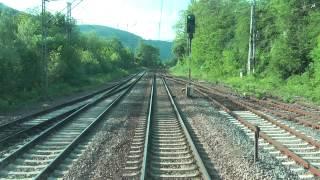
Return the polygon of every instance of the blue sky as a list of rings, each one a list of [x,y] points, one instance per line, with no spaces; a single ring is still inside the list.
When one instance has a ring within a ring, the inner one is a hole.
[[[180,11],[185,10],[190,2],[190,0],[163,0],[163,8],[160,35],[159,34],[159,26],[161,11],[161,0],[84,0],[72,11],[73,17],[77,20],[78,24],[93,24],[104,25],[128,31],[136,34],[146,39],[174,40],[174,31],[173,26],[179,18]],[[3,3],[21,11],[26,11],[41,10],[41,0],[0,0]],[[48,11],[55,12],[64,9],[67,1],[74,1],[72,0],[55,0],[47,3]],[[75,3],[79,2],[82,0],[76,0]]]

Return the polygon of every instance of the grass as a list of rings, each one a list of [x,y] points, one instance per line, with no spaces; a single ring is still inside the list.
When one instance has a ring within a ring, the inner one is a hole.
[[[76,93],[91,90],[100,87],[108,82],[124,77],[130,74],[138,71],[138,69],[133,69],[129,70],[118,70],[111,73],[105,74],[99,74],[92,76],[90,76],[82,81],[82,82],[75,85],[68,84],[63,82],[59,83],[52,83],[49,85],[48,94],[49,98],[53,99],[59,97],[67,96]],[[15,111],[23,107],[39,102],[43,101],[42,93],[41,89],[34,89],[30,91],[24,91],[18,92],[14,94],[3,96],[0,97],[0,113],[11,112]]]
[[[233,88],[236,91],[241,94],[245,94],[254,96],[258,98],[262,98],[268,96],[272,96],[277,97],[283,100],[283,101],[291,103],[297,100],[308,101],[318,104],[320,104],[320,83],[316,83],[315,80],[309,78],[307,74],[299,76],[293,76],[286,80],[282,80],[274,77],[266,77],[262,78],[252,76],[242,77],[244,78],[236,77],[221,77],[217,78],[209,73],[205,73],[201,71],[197,70],[192,72],[192,79],[204,80],[213,83],[221,83]],[[176,66],[170,69],[170,73],[177,76],[187,77],[187,68],[184,66]]]

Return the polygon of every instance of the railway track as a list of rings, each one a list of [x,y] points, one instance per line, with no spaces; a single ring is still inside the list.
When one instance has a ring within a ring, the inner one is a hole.
[[[320,130],[320,108],[315,106],[307,105],[300,105],[294,104],[292,105],[283,103],[279,101],[267,98],[266,100],[260,100],[256,98],[252,97],[247,98],[245,101],[240,97],[236,95],[225,92],[217,88],[211,87],[209,88],[194,82],[191,83],[199,89],[207,91],[213,91],[217,94],[224,96],[230,99],[231,98],[238,101],[241,101],[254,108],[257,110],[265,111],[274,116],[283,120],[292,121],[317,130]],[[183,79],[178,78],[174,78],[170,76],[164,76],[167,78],[175,81],[181,83],[186,83],[187,81]]]
[[[127,81],[131,79],[136,76],[131,76],[123,81],[112,86],[108,88],[104,91],[99,91],[90,95],[72,101],[58,107],[61,109],[53,108],[51,112],[46,111],[44,112],[36,113],[35,115],[12,122],[0,127],[0,129],[7,129],[2,131],[2,135],[0,141],[0,161],[4,159],[22,146],[27,143],[40,134],[49,128],[53,126],[61,121],[69,115],[73,113],[87,105],[91,102],[93,102],[103,97],[107,96],[121,86],[123,86]],[[44,115],[38,115],[42,113]]]
[[[299,106],[286,104],[281,102],[269,99],[265,100],[261,100],[254,98],[251,97],[250,100],[251,100],[251,104],[253,104],[260,109],[265,110],[263,111],[268,111],[269,113],[279,117],[289,119],[289,120],[304,124],[305,125],[311,127],[315,129],[320,129],[320,113],[310,108],[303,107]]]
[[[306,124],[296,124],[293,126],[280,119],[268,114],[268,111],[260,111],[264,108],[258,110],[254,108],[254,104],[251,102],[247,102],[231,95],[230,97],[222,92],[213,91],[200,85],[193,83],[195,90],[205,97],[211,100],[215,105],[220,107],[223,111],[219,112],[224,115],[232,122],[244,130],[250,138],[254,138],[254,133],[256,130],[256,126],[261,127],[259,143],[262,147],[271,154],[272,154],[291,170],[297,174],[302,179],[312,179],[320,176],[320,142],[311,136],[306,135],[303,131],[299,131],[297,127]],[[169,79],[184,84],[187,82],[170,77]]]
[[[158,78],[154,78],[150,97],[148,114],[145,120],[141,121],[137,128],[131,147],[126,166],[124,176],[129,179],[133,178],[148,179],[171,178],[200,179],[210,179],[210,176],[195,146],[186,126],[185,125],[173,98],[164,80]]]
[[[251,97],[247,98],[243,98],[239,96],[232,94],[226,93],[216,89],[209,88],[199,84],[193,82],[192,84],[199,90],[205,92],[209,92],[217,95],[216,98],[224,99],[224,105],[230,101],[234,102],[230,104],[237,104],[237,106],[249,108],[257,112],[257,111],[262,112],[266,115],[272,118],[277,120],[281,120],[285,125],[293,126],[297,128],[307,135],[312,137],[316,140],[320,141],[319,130],[320,126],[319,121],[307,115],[307,113],[301,110],[297,111],[303,114],[296,115],[298,114],[276,106],[272,106],[273,103],[264,104],[262,100],[257,100],[257,99]],[[169,76],[165,76],[165,77],[178,83],[183,84],[187,83],[187,81],[182,79],[177,78],[173,78]],[[302,124],[306,128],[301,127]],[[290,105],[286,105],[287,108]],[[255,102],[259,101],[259,103]]]
[[[33,129],[35,125],[36,126],[42,126],[41,124],[49,123],[51,122],[60,120],[74,112],[86,104],[95,100],[109,92],[114,90],[126,82],[131,79],[136,75],[126,78],[119,82],[104,89],[82,97],[73,100],[56,106],[49,109],[32,114],[26,116],[22,118],[4,124],[0,124],[0,145],[3,140],[9,137],[20,133],[21,134],[29,129]]]
[[[43,131],[26,143],[6,155],[5,158],[0,160],[0,179],[43,179],[48,177],[62,161],[70,156],[76,147],[88,133],[110,110],[117,103],[125,96],[144,74],[142,73],[133,78],[129,82],[120,85],[115,89],[95,99],[84,105],[72,113],[62,120]]]

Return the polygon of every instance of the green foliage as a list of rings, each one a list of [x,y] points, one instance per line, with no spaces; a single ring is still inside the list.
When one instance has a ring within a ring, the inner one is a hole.
[[[212,0],[200,0],[191,4],[186,12],[182,14],[180,21],[176,25],[177,36],[174,42],[173,51],[176,59],[181,60],[185,58],[186,50],[185,19],[188,11],[192,11],[196,17],[196,31],[192,49],[192,64],[196,69],[203,68],[202,73],[207,73],[212,74],[215,78],[232,77],[239,75],[240,69],[246,69],[248,47],[250,16],[250,1],[242,0],[228,0],[224,1]],[[311,0],[304,3],[300,1],[292,0],[287,1],[277,0],[262,0],[257,2],[256,12],[257,42],[256,68],[257,72],[262,74],[275,76],[286,79],[293,75],[301,74],[307,71],[310,64],[313,60],[310,52],[316,47],[317,41],[314,39],[319,35],[320,31],[317,27],[320,18],[319,7],[311,5],[315,2]]]
[[[96,25],[79,25],[80,31],[82,32],[89,33],[94,32],[101,37],[103,37],[110,40],[111,39],[116,38],[120,40],[123,44],[126,47],[132,50],[134,50],[138,48],[140,44],[140,41],[143,41],[143,43],[153,46],[160,49],[160,58],[162,62],[164,62],[172,58],[172,51],[171,53],[172,46],[172,42],[163,41],[157,40],[143,40],[141,37],[129,32],[124,31],[117,29],[109,27]]]
[[[144,44],[142,41],[137,51],[136,57],[137,63],[146,67],[155,67],[159,65],[160,63],[160,56],[159,49],[154,47],[150,45]]]
[[[175,75],[186,75],[189,66],[192,70],[193,77],[204,79],[211,81],[220,81],[230,84],[242,92],[249,93],[261,98],[269,92],[283,96],[285,100],[289,102],[293,101],[295,96],[302,96],[312,100],[320,100],[320,94],[317,90],[320,86],[320,30],[319,26],[320,18],[320,8],[317,4],[318,1],[312,0],[299,1],[295,0],[261,0],[257,1],[256,12],[256,54],[255,75],[242,78],[238,77],[241,70],[245,73],[247,63],[250,17],[250,11],[251,1],[243,0],[201,0],[194,1],[182,15],[180,20],[176,26],[176,37],[173,47],[175,58],[179,60],[175,67],[171,69]],[[196,18],[196,30],[192,46],[192,53],[191,60],[186,57],[186,45],[185,20],[187,12],[191,12],[195,14]]]
[[[320,37],[319,35],[318,41],[318,45],[313,49],[312,54],[311,54],[314,61],[313,62],[310,66],[311,66],[311,69],[314,75],[315,81],[320,84]]]
[[[95,34],[81,34],[74,23],[68,24],[64,15],[60,14],[47,14],[48,24],[48,35],[47,39],[48,55],[48,63],[49,95],[53,96],[66,93],[79,89],[85,85],[102,84],[102,82],[97,82],[90,77],[100,77],[101,80],[109,80],[117,75],[123,75],[129,73],[126,71],[137,68],[134,62],[134,53],[129,49],[124,47],[120,41],[116,39],[102,39]],[[0,10],[0,106],[0,110],[4,108],[13,107],[24,102],[29,102],[39,100],[43,92],[44,72],[44,63],[41,52],[42,48],[42,42],[41,19],[40,15],[34,16],[23,13]],[[72,27],[72,33],[70,43],[67,39],[66,29],[67,25]]]

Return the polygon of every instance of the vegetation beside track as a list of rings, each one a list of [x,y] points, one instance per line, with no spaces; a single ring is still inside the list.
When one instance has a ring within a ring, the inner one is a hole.
[[[252,95],[258,98],[263,98],[269,96],[273,96],[281,99],[286,102],[293,102],[297,100],[307,101],[311,101],[317,104],[320,104],[320,98],[319,87],[306,76],[294,76],[286,80],[279,79],[273,78],[264,78],[253,76],[249,76],[241,78],[239,77],[221,77],[217,78],[209,74],[205,74],[201,72],[197,72],[194,68],[192,74],[192,78],[198,80],[204,80],[211,83],[217,83],[229,86],[241,94],[246,95]],[[187,67],[179,65],[174,67],[170,69],[170,73],[176,76],[187,77]]]
[[[132,73],[137,72],[142,69],[136,68],[135,69],[125,70],[117,70],[112,72],[108,74],[98,74],[90,76],[82,81],[82,83],[75,85],[63,82],[52,84],[49,87],[48,91],[48,95],[50,99],[54,99],[60,97],[71,95],[77,93],[94,90],[103,86],[108,82],[124,77]],[[42,93],[42,89],[34,89],[30,91],[23,92],[16,92],[13,94],[5,96],[1,96],[0,101],[0,112],[8,112],[15,111],[23,107],[25,107],[31,104],[42,102],[45,100],[40,94]]]
[[[142,66],[157,66],[160,61],[160,54],[159,49],[153,47],[142,43],[136,52],[125,46],[117,39],[105,39],[100,37],[94,33],[80,33],[75,21],[69,22],[64,15],[60,13],[54,14],[47,13],[45,16],[47,28],[47,36],[46,40],[42,39],[42,16],[35,12],[30,14],[13,10],[8,8],[0,9],[0,113],[4,113],[15,110],[22,106],[26,106],[32,103],[55,98],[60,96],[67,95],[99,86],[113,79],[117,79],[136,71]],[[47,51],[47,58],[43,58],[43,49],[44,41],[46,41]],[[71,29],[70,38],[66,31],[69,27]],[[48,88],[46,92],[46,80],[48,83]]]
[[[292,101],[297,96],[302,97],[320,103],[320,30],[317,28],[320,17],[320,7],[315,0],[305,1],[287,0],[289,1],[267,0],[257,1],[255,18],[256,22],[256,48],[255,75],[246,75],[247,65],[250,16],[251,1],[244,0],[226,1],[209,0],[205,1],[199,1],[194,1],[182,15],[180,20],[176,26],[176,38],[174,42],[173,50],[177,63],[175,67],[171,70],[174,75],[187,75],[187,70],[189,62],[192,70],[193,77],[210,81],[221,82],[230,85],[242,92],[252,93],[259,97],[268,93],[273,95],[280,96],[287,101]],[[196,27],[192,47],[192,53],[191,58],[186,57],[187,47],[187,37],[185,33],[185,21],[187,13],[193,13],[196,18]],[[241,70],[246,77],[241,79],[239,76]]]

